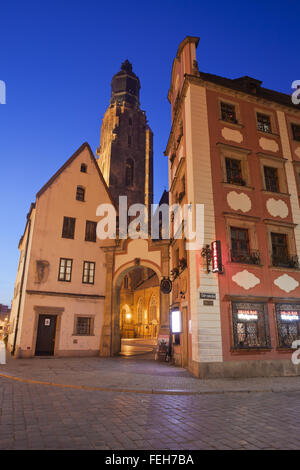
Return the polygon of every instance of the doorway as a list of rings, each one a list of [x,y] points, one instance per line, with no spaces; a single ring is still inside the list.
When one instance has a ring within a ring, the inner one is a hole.
[[[52,315],[40,314],[39,317],[38,324],[36,345],[35,354],[37,356],[41,356],[43,355],[48,356],[52,356],[54,353],[55,341],[56,327],[57,315]]]

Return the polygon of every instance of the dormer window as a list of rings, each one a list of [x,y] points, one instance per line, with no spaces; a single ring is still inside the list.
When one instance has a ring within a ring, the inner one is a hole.
[[[76,200],[80,201],[84,201],[85,199],[85,189],[83,187],[79,186],[77,186],[76,195]]]
[[[82,162],[80,171],[84,173],[88,172],[87,171],[87,165],[83,163]]]

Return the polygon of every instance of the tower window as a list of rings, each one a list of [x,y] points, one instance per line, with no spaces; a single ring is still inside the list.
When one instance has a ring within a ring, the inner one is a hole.
[[[134,163],[132,159],[127,159],[126,163],[125,178],[125,182],[126,186],[131,186],[133,185],[134,167]]]
[[[131,127],[132,123],[132,118],[129,118],[129,124]]]
[[[79,186],[77,186],[76,195],[76,200],[80,201],[84,201],[85,199],[85,189],[83,187]]]
[[[80,171],[84,173],[88,172],[87,171],[87,165],[83,163],[82,162]]]
[[[128,146],[130,146],[132,142],[132,139],[130,135],[128,135]]]

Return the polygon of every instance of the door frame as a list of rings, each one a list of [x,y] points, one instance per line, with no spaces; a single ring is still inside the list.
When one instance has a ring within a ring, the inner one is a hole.
[[[37,336],[37,340],[35,350],[35,356],[45,356],[50,357],[54,356],[54,352],[56,339],[56,335],[57,315],[55,314],[39,314],[38,321]],[[50,327],[51,335],[49,335],[49,330],[46,326],[46,322],[47,318],[50,319],[50,325],[54,320],[55,324]],[[39,353],[37,353],[37,345],[39,345]],[[41,343],[41,338],[43,340]]]
[[[182,306],[181,308],[182,320],[182,338],[183,342],[182,347],[182,367],[187,368],[188,368],[189,362],[189,327],[188,310],[188,306]]]
[[[61,318],[63,311],[64,313],[64,308],[60,307],[52,307],[38,306],[34,306],[35,316],[34,323],[34,327],[32,341],[32,353],[35,357],[36,350],[37,334],[38,331],[39,315],[56,315],[56,319],[55,340],[53,356],[48,356],[51,357],[58,355],[59,349],[60,336],[61,326]]]

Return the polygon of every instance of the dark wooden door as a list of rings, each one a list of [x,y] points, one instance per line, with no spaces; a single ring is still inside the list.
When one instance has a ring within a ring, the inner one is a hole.
[[[37,335],[36,348],[35,355],[54,355],[55,336],[56,328],[56,323],[57,315],[46,315],[42,314],[44,315],[39,315],[38,328]]]

